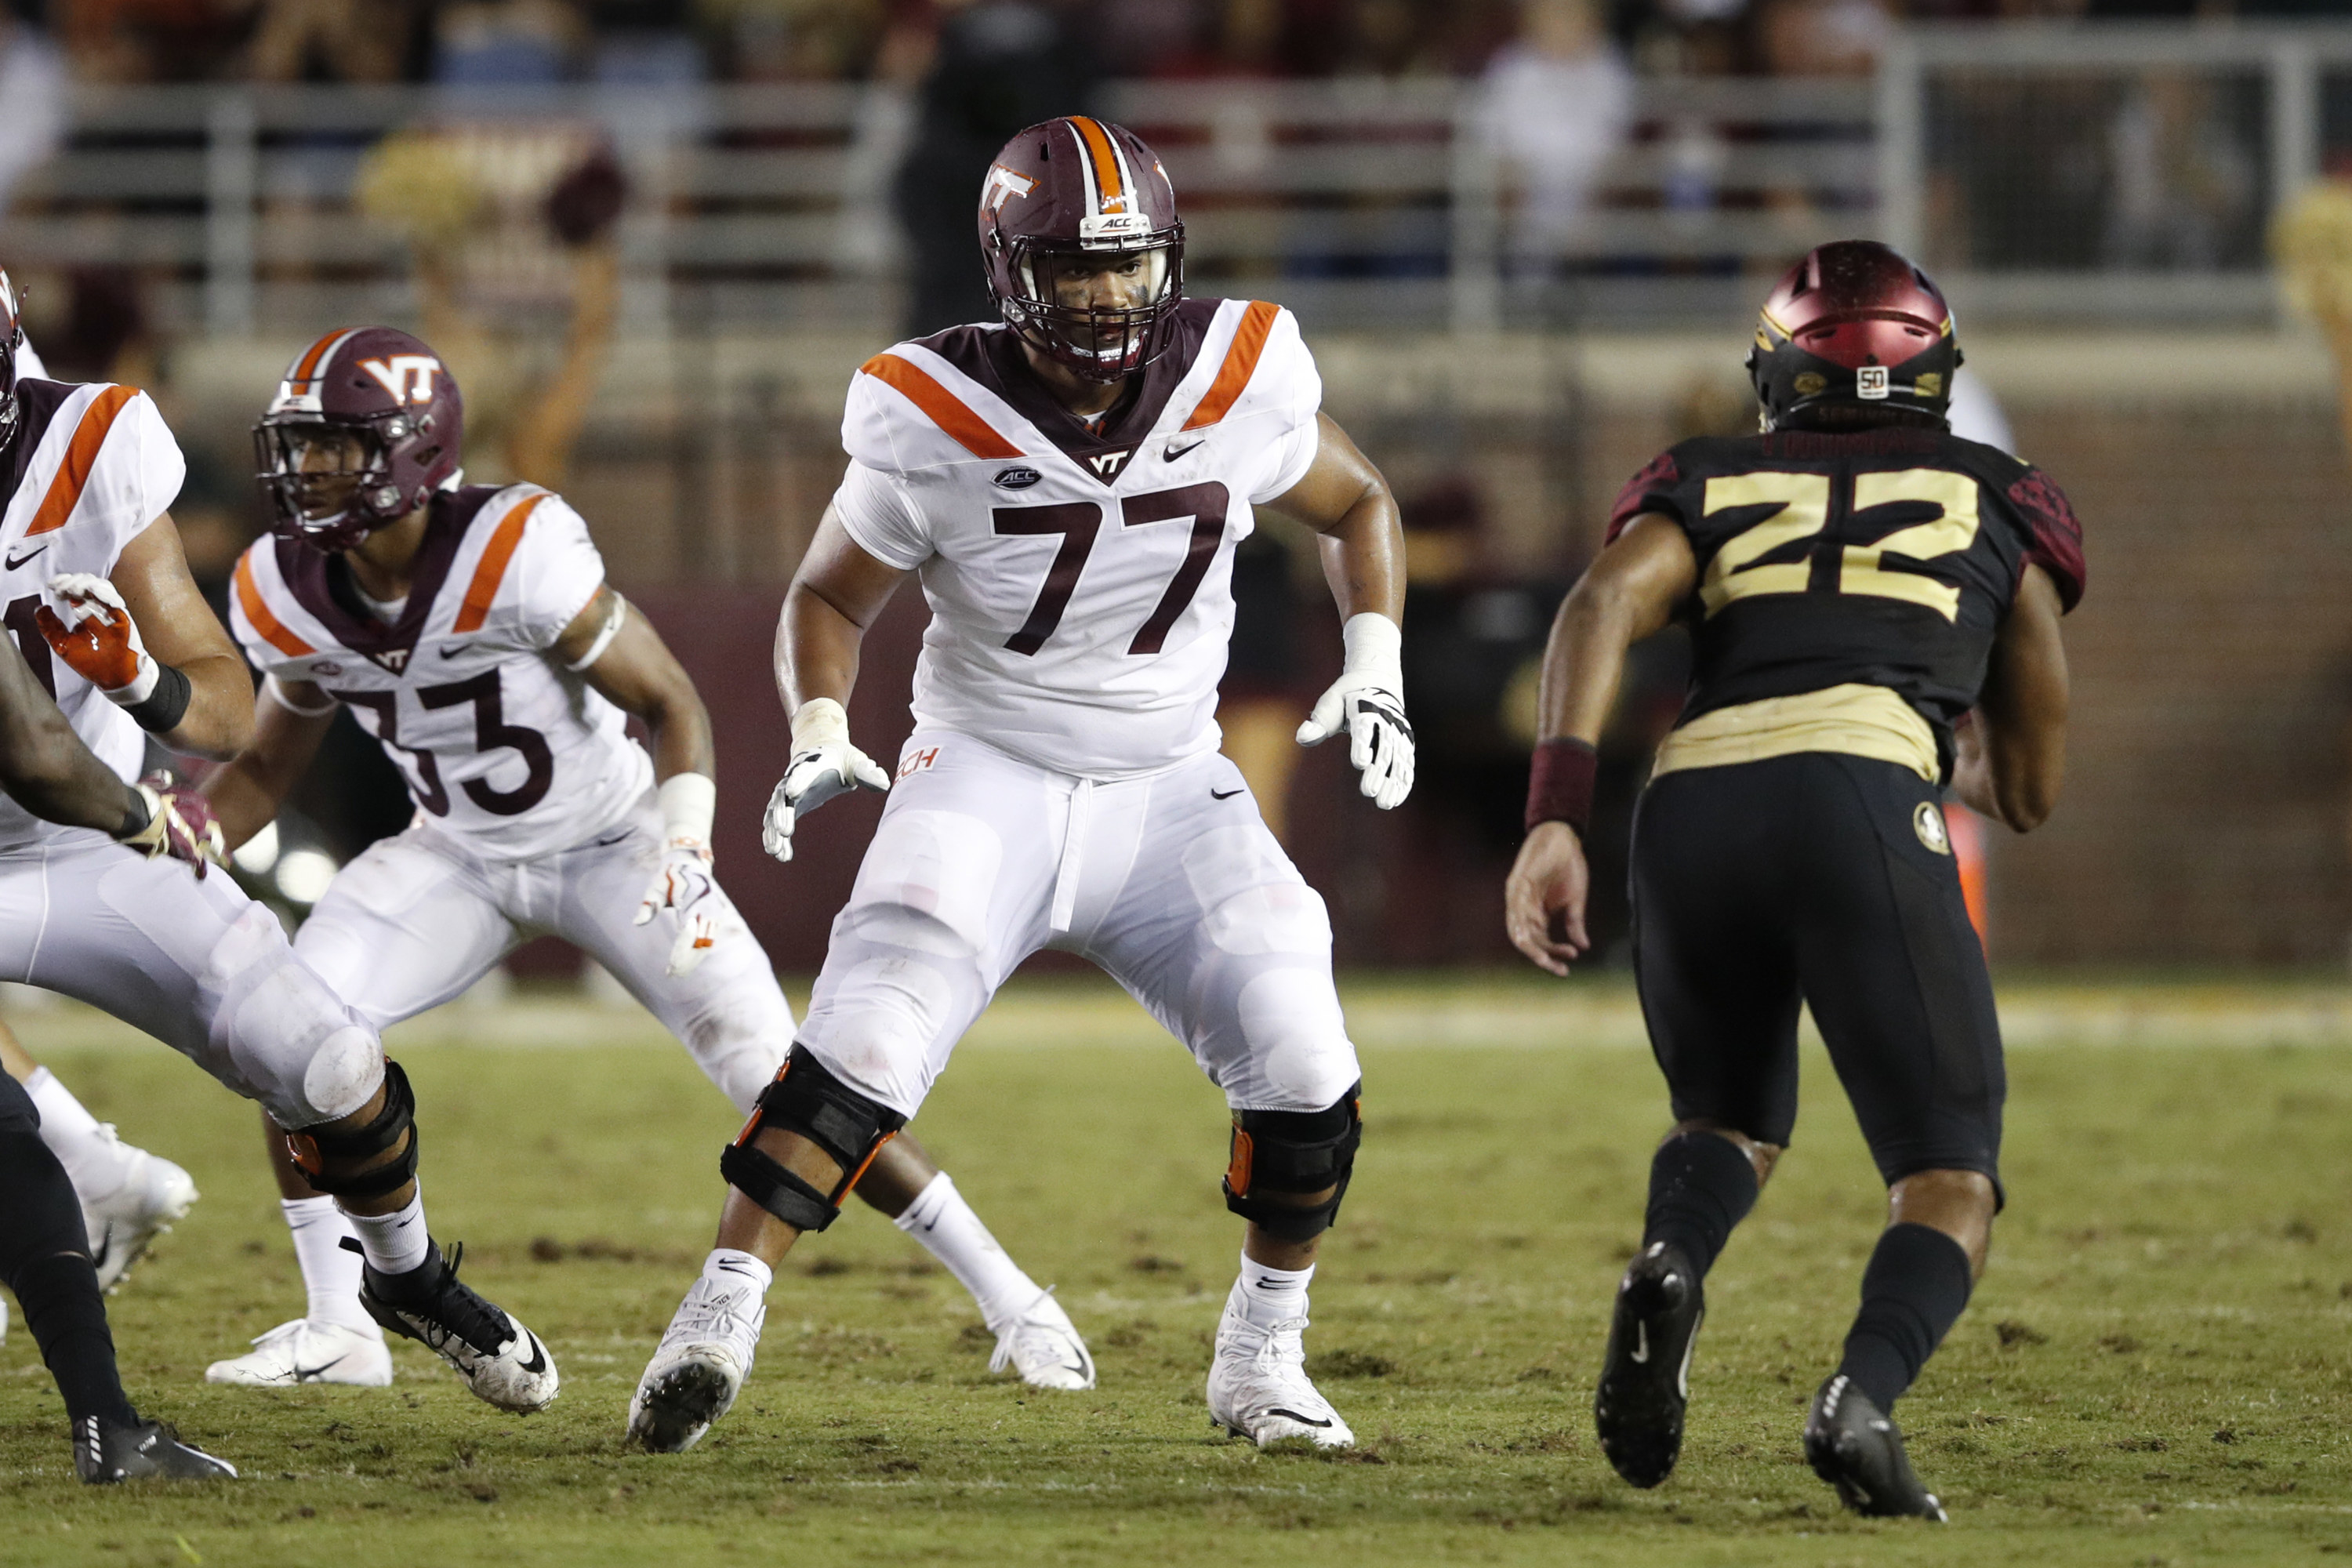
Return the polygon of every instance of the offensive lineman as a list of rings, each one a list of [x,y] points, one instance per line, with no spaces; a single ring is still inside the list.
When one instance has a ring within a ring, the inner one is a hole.
[[[352,1014],[293,952],[274,916],[223,876],[192,879],[178,868],[121,856],[107,835],[48,825],[11,803],[0,804],[0,974],[83,1000],[168,1043],[290,1129],[309,1185],[335,1200],[357,1233],[368,1311],[440,1353],[483,1399],[516,1413],[542,1409],[558,1393],[558,1372],[535,1335],[462,1283],[428,1237],[415,1177],[418,1149],[405,1074],[384,1058],[376,1031]],[[168,508],[182,483],[185,464],[152,401],[131,387],[18,380],[14,355],[19,333],[14,293],[0,277],[0,614],[31,670],[93,753],[121,775],[135,772],[150,732],[181,753],[230,757],[252,734],[251,689],[242,660],[191,581]],[[218,839],[199,795],[188,829]]]
[[[1014,966],[1044,946],[1083,953],[1114,976],[1191,1049],[1234,1113],[1227,1203],[1250,1224],[1207,1384],[1212,1419],[1238,1436],[1344,1447],[1353,1435],[1305,1374],[1303,1335],[1318,1237],[1339,1212],[1360,1134],[1358,1067],[1333,988],[1327,912],[1265,827],[1237,769],[1217,752],[1216,692],[1233,623],[1232,552],[1265,503],[1316,529],[1345,624],[1346,668],[1298,732],[1307,745],[1346,731],[1365,795],[1393,808],[1412,784],[1412,741],[1401,701],[1402,543],[1395,506],[1378,473],[1319,408],[1320,383],[1293,317],[1271,304],[1182,299],[1182,235],[1171,187],[1150,150],[1126,129],[1066,117],[1024,130],[1003,149],[980,195],[979,239],[1003,322],[959,328],[877,354],[853,378],[843,432],[851,464],[786,596],[778,636],[778,681],[793,722],[793,761],[768,809],[765,845],[788,859],[796,818],[845,790],[891,783],[849,740],[845,715],[863,634],[908,574],[919,574],[932,615],[913,689],[914,731],[790,1058],[720,1166],[730,1186],[715,1247],[641,1381],[629,1419],[631,1438],[658,1451],[688,1448],[730,1405],[753,1362],[772,1268],[803,1230],[825,1228],[859,1173],[917,1110],[958,1040]]]
[[[362,1018],[382,1028],[457,996],[528,936],[551,931],[600,961],[678,1038],[738,1110],[747,1110],[784,1057],[793,1022],[770,963],[710,874],[714,758],[709,716],[689,679],[646,618],[611,589],[583,519],[558,496],[532,485],[463,487],[461,391],[426,344],[391,328],[331,331],[295,361],[256,430],[257,461],[278,533],[251,546],[235,571],[232,621],[248,657],[266,675],[254,742],[205,784],[232,848],[268,823],[312,759],[340,705],[363,713],[418,804],[415,823],[346,867],[299,931],[294,949]],[[971,1289],[999,1342],[993,1366],[1047,1388],[1091,1387],[1092,1359],[1059,1305],[1013,1264],[944,1174],[913,1144],[864,1182],[860,1193],[924,1243]],[[280,1157],[276,1173],[309,1295],[306,1313],[257,1338],[253,1352],[210,1366],[208,1381],[259,1386],[317,1382],[387,1385],[393,1367],[381,1333],[364,1312],[341,1215],[314,1198]],[[646,723],[654,757],[624,732],[632,714]]]
[[[1977,812],[2023,833],[2047,818],[2062,784],[2068,686],[2059,625],[2085,585],[2080,530],[2063,496],[2039,469],[1948,431],[1948,394],[1961,356],[1944,297],[1911,262],[1883,245],[1852,240],[1818,247],[1784,277],[1766,302],[1748,364],[1765,416],[1762,436],[1687,441],[1653,461],[1618,498],[1605,549],[1563,605],[1546,652],[1541,721],[1523,845],[1506,889],[1509,935],[1535,963],[1557,974],[1586,950],[1583,833],[1591,810],[1595,750],[1631,643],[1681,617],[1692,626],[1696,664],[1689,697],[1639,805],[1632,858],[1636,981],[1677,1122],[1654,1157],[1643,1243],[1621,1285],[1594,1407],[1601,1442],[1614,1468],[1637,1487],[1657,1486],[1675,1466],[1706,1272],[1789,1142],[1796,1109],[1798,1005],[1809,1003],[1889,1192],[1889,1221],[1870,1260],[1842,1363],[1815,1395],[1802,1436],[1808,1461],[1861,1513],[1945,1517],[1912,1470],[1890,1412],[1967,1304],[2001,1200],[1998,1159],[2005,1079],[1990,983],[1967,912],[1939,803],[1942,784]]]

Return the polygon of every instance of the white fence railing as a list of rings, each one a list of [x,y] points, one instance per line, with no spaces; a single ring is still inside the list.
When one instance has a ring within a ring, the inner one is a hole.
[[[2352,163],[2352,26],[1918,27],[1900,34],[1875,79],[1646,79],[1580,218],[1532,250],[1519,232],[1518,175],[1485,144],[1478,85],[1435,79],[1115,84],[1098,104],[1160,148],[1186,207],[1190,271],[1200,292],[1247,290],[1285,300],[1319,325],[1491,328],[1533,322],[1601,324],[1745,310],[1759,274],[1822,238],[1879,234],[1920,254],[1979,312],[2252,320],[2273,310],[2261,240],[2271,212],[2336,160]],[[362,191],[392,136],[439,142],[467,214],[421,271],[502,310],[560,303],[572,264],[539,222],[539,201],[566,162],[603,142],[626,172],[629,195],[615,231],[625,316],[635,331],[819,322],[881,331],[896,323],[907,247],[893,226],[892,176],[910,134],[911,106],[883,89],[810,85],[665,92],[556,90],[488,95],[415,89],[193,88],[80,90],[67,151],[21,188],[0,226],[0,261],[26,270],[109,263],[140,269],[167,316],[226,333],[309,326],[362,314],[411,314],[420,306],[418,226]]]

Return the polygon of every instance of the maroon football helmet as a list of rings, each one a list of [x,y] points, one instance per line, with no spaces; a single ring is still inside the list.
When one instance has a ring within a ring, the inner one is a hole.
[[[0,270],[0,451],[5,451],[13,440],[20,418],[16,394],[17,376],[16,355],[23,338],[18,299],[4,268]]]
[[[1183,231],[1171,184],[1157,157],[1137,135],[1122,127],[1085,117],[1065,117],[1030,127],[1009,141],[992,165],[981,195],[977,222],[989,288],[1007,324],[1025,342],[1090,381],[1114,382],[1150,363],[1169,344],[1169,326],[1182,295]],[[1057,301],[1056,279],[1129,264],[1139,272],[1141,302],[1124,308],[1067,306]]]
[[[258,473],[278,533],[331,552],[345,550],[425,504],[460,468],[463,425],[459,387],[438,356],[422,341],[394,329],[375,327],[336,331],[318,340],[293,363],[254,433]]]
[[[1747,365],[1763,408],[1766,428],[1870,422],[1864,411],[1910,411],[1940,423],[1948,415],[1954,374],[1962,362],[1949,307],[1932,279],[1900,253],[1876,241],[1847,240],[1815,247],[1782,278],[1764,304]]]

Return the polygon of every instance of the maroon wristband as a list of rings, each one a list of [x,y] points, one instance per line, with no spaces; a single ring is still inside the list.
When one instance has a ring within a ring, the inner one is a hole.
[[[1524,826],[1529,831],[1546,821],[1564,821],[1581,836],[1588,830],[1597,774],[1597,752],[1591,743],[1571,738],[1557,738],[1539,742],[1533,754]]]

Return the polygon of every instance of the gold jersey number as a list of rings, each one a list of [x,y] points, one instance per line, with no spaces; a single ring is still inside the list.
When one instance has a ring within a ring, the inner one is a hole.
[[[1960,589],[1920,574],[1885,566],[1887,554],[1919,562],[1964,551],[1973,542],[1980,524],[1978,481],[1963,474],[1931,468],[1857,475],[1851,503],[1856,512],[1901,501],[1936,505],[1936,519],[1894,531],[1872,545],[1843,547],[1837,591],[1902,599],[1931,609],[1956,622]],[[1821,533],[1828,523],[1832,480],[1828,476],[1790,472],[1759,472],[1708,480],[1705,493],[1705,515],[1738,508],[1774,506],[1777,510],[1723,545],[1710,562],[1699,591],[1706,614],[1711,617],[1737,598],[1807,592],[1812,570],[1811,552],[1796,561],[1757,563],[1766,555]]]

